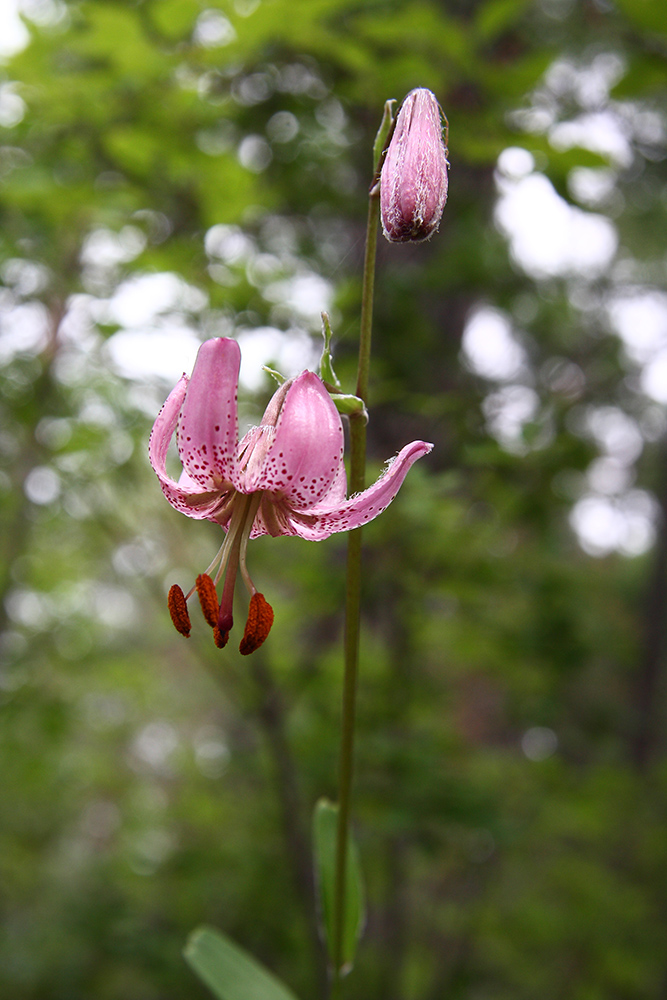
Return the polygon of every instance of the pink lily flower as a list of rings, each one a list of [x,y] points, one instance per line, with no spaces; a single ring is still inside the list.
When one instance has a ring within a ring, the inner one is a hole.
[[[237,392],[240,358],[238,342],[227,338],[215,338],[201,344],[191,378],[184,374],[169,395],[156,420],[150,437],[149,458],[167,499],[174,508],[193,518],[218,522],[225,531],[224,541],[214,560],[187,596],[177,585],[170,589],[169,606],[174,625],[183,635],[189,635],[190,623],[186,601],[197,590],[206,620],[213,627],[216,645],[225,646],[232,624],[232,605],[238,569],[250,594],[249,617],[239,651],[250,654],[265,640],[273,622],[273,610],[253,584],[245,564],[248,540],[263,535],[296,535],[309,540],[322,540],[335,533],[359,527],[376,517],[393,501],[412,463],[430,451],[433,445],[417,440],[403,448],[375,484],[356,496],[346,499],[346,477],[343,459],[344,437],[341,418],[321,379],[309,370],[284,383],[272,397],[260,425],[252,429],[238,442]],[[177,482],[166,471],[167,449],[175,431],[183,470]],[[219,605],[216,586],[225,576]]]

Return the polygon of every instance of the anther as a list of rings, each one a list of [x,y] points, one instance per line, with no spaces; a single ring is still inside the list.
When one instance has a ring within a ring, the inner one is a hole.
[[[214,627],[214,641],[217,648],[224,648],[228,641],[229,635],[229,631],[223,632],[216,623]]]
[[[255,592],[250,599],[249,612],[244,634],[239,647],[241,655],[247,655],[259,648],[268,636],[274,620],[274,613],[272,608],[261,593]]]
[[[184,594],[182,590],[178,585],[174,584],[170,588],[168,596],[168,607],[173,624],[179,633],[186,637],[190,636],[191,624]]]
[[[196,587],[203,615],[206,621],[213,629],[218,625],[219,606],[215,586],[210,576],[206,574],[199,574],[196,580]]]

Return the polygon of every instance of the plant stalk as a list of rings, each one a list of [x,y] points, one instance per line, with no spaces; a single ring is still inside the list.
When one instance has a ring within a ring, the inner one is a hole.
[[[354,764],[354,745],[360,626],[362,529],[358,528],[349,532],[348,536],[344,650],[344,667],[339,782],[338,814],[333,931],[333,973],[332,996],[339,997],[343,973],[344,923],[346,892],[346,864],[348,849],[350,814]],[[367,404],[370,363],[374,286],[379,214],[379,186],[374,184],[369,197],[369,202],[362,289],[361,324],[356,394]],[[365,488],[366,443],[366,420],[364,414],[350,414],[350,496]]]

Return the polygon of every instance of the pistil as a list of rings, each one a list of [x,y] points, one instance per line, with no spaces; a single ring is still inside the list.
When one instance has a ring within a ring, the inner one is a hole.
[[[254,514],[249,518],[250,510],[253,505],[254,495],[237,494],[235,498],[234,507],[228,532],[226,550],[223,554],[221,566],[216,577],[216,582],[221,572],[225,571],[225,580],[221,597],[217,623],[223,646],[227,642],[229,633],[233,624],[233,600],[240,553],[244,535],[245,524],[250,521],[246,538],[249,534]]]

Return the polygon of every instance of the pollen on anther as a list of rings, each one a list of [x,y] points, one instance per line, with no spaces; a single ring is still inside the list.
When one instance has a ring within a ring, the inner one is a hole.
[[[203,615],[207,623],[214,629],[218,626],[218,622],[219,606],[215,586],[210,576],[206,574],[199,574],[196,580],[196,587]]]
[[[229,631],[223,632],[216,624],[214,628],[214,640],[216,647],[220,648],[224,648],[228,641],[229,635]]]
[[[168,598],[168,607],[173,624],[179,633],[188,638],[191,630],[191,623],[184,594],[180,586],[175,584],[170,587]]]
[[[247,655],[259,648],[268,636],[274,620],[274,613],[272,608],[261,593],[254,593],[250,599],[249,612],[244,634],[239,647],[241,655]]]

